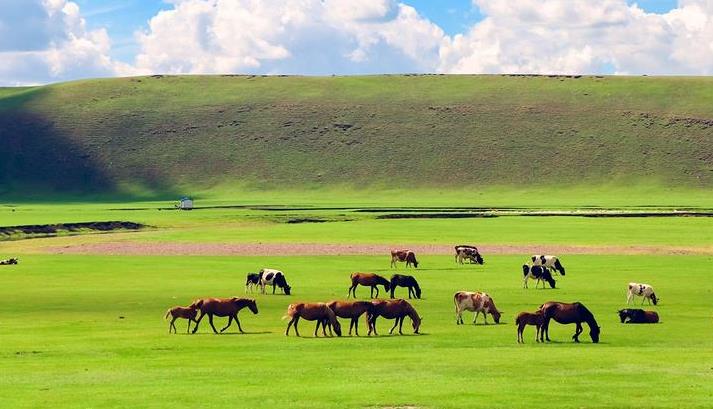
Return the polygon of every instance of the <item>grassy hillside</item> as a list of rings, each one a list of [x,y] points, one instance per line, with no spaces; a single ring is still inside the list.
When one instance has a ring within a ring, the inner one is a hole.
[[[588,186],[673,186],[701,191],[713,185],[713,78],[473,76],[403,76],[351,77],[277,77],[239,76],[151,77],[81,81],[34,88],[0,89],[0,191],[22,196],[48,192],[148,193],[171,194],[180,191],[204,191],[234,189],[298,189],[318,187],[352,189],[414,186],[422,189],[447,188],[530,188],[573,186],[586,192]]]

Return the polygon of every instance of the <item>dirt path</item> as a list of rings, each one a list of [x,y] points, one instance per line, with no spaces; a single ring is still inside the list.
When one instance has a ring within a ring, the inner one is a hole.
[[[453,245],[423,245],[339,244],[302,243],[232,243],[227,244],[215,243],[154,243],[122,241],[119,242],[85,243],[73,245],[44,247],[44,251],[55,254],[143,255],[220,255],[253,256],[306,255],[388,255],[391,249],[409,248],[419,254],[442,255],[454,254]],[[692,248],[661,246],[588,246],[548,245],[489,245],[485,244],[478,247],[483,255],[532,254],[623,254],[627,255],[644,254],[673,255],[713,254],[713,248]]]

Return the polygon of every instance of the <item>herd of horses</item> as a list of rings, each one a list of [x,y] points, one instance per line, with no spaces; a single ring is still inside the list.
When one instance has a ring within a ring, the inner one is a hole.
[[[282,320],[289,319],[285,333],[288,337],[291,329],[299,336],[298,324],[300,320],[316,322],[314,333],[316,338],[321,327],[323,336],[343,335],[339,318],[350,319],[349,336],[353,330],[358,337],[358,320],[364,315],[368,331],[367,335],[377,335],[376,324],[378,316],[394,321],[390,334],[398,327],[399,334],[403,334],[402,329],[405,318],[410,317],[414,334],[419,334],[422,319],[409,301],[394,298],[396,287],[408,288],[408,298],[421,299],[422,291],[414,275],[395,274],[389,279],[374,273],[356,272],[350,275],[351,284],[346,298],[357,298],[356,290],[359,285],[370,287],[370,301],[353,300],[289,304]],[[566,325],[573,323],[576,327],[572,340],[576,343],[584,330],[583,323],[589,327],[589,335],[593,343],[599,343],[601,329],[591,311],[580,302],[569,303],[550,301],[543,304],[534,312],[521,312],[516,317],[518,343],[522,343],[524,329],[529,325],[536,327],[536,341],[541,342],[549,341],[549,326],[551,321]],[[180,318],[188,320],[187,332],[190,332],[191,323],[195,323],[192,333],[196,333],[203,318],[207,315],[209,323],[214,332],[218,333],[213,321],[214,316],[228,317],[228,324],[219,331],[224,332],[235,322],[239,332],[244,333],[237,314],[246,307],[254,314],[258,313],[256,299],[233,297],[229,298],[204,298],[195,300],[187,307],[178,306],[166,311],[165,319],[170,317],[169,332],[176,332],[175,321]],[[492,316],[496,324],[500,321],[501,312],[497,308],[493,299],[487,293],[459,291],[454,296],[457,324],[463,324],[462,311],[475,312],[473,324],[481,312],[487,325],[487,315]],[[545,283],[555,288],[554,274],[565,275],[565,269],[557,256],[535,255],[523,266],[524,282],[523,287],[527,288],[527,281],[531,279]],[[258,273],[248,273],[245,292],[252,291],[255,286],[259,287],[264,295],[266,285],[273,285],[273,295],[276,288],[282,288],[284,295],[290,295],[290,288],[282,271],[271,269],[263,269]],[[626,309],[617,311],[622,323],[658,323],[660,318],[656,312],[639,309]],[[484,259],[475,246],[460,245],[455,247],[455,263],[484,264]],[[658,301],[652,286],[646,284],[628,283],[627,305],[635,295],[643,297],[642,304],[646,300],[656,305]],[[393,250],[391,254],[391,266],[395,268],[398,261],[417,268],[419,264],[412,250]],[[392,299],[378,299],[380,286]]]

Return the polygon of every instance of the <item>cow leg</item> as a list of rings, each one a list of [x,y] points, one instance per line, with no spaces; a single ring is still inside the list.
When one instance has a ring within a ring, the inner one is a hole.
[[[272,289],[273,287],[273,293],[272,291],[273,296],[275,294],[276,286],[273,282]]]
[[[476,324],[477,318],[479,315],[479,311],[475,311],[474,315],[473,324]]]
[[[233,317],[231,316],[229,316],[228,323],[225,327],[220,330],[221,333],[225,331],[232,323]]]
[[[213,314],[208,313],[209,321],[209,322],[214,332],[215,333],[217,334],[218,332],[215,327],[213,321]]]
[[[201,314],[196,322],[196,324],[192,332],[194,335],[198,329],[200,322],[203,318],[205,314],[202,310],[201,313]]]
[[[627,305],[629,305],[632,300],[633,296],[634,295],[630,292],[628,292],[627,295]]]

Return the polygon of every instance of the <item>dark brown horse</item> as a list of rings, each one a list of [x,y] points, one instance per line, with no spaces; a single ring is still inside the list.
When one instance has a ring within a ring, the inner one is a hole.
[[[187,333],[189,333],[190,329],[191,321],[196,322],[196,326],[197,324],[196,318],[198,311],[198,309],[192,306],[187,307],[177,306],[168,310],[165,315],[164,319],[167,319],[170,315],[172,318],[169,325],[169,335],[172,328],[175,334],[177,331],[175,324],[175,321],[180,318],[186,319],[188,320]]]
[[[378,284],[384,286],[384,290],[388,292],[390,288],[390,282],[383,277],[373,273],[362,273],[358,272],[351,274],[351,285],[348,291],[348,297],[352,295],[356,299],[356,289],[358,285],[368,286],[371,287],[370,297],[374,299],[374,290],[376,290],[376,298],[379,294]]]
[[[392,334],[397,325],[399,326],[399,334],[403,335],[402,330],[403,321],[406,316],[410,317],[412,321],[412,326],[415,334],[418,334],[422,319],[417,313],[410,303],[402,299],[394,300],[372,300],[373,308],[367,315],[367,322],[369,330],[368,335],[371,335],[372,331],[377,336],[376,325],[376,320],[380,315],[387,319],[395,319],[394,324],[389,333]]]
[[[352,328],[354,328],[356,335],[359,336],[358,331],[358,318],[365,313],[367,313],[373,309],[373,303],[366,301],[332,301],[326,304],[334,312],[337,317],[351,319],[349,330],[349,336],[352,332]]]
[[[196,300],[190,307],[200,309],[201,314],[197,321],[192,333],[196,332],[203,317],[207,314],[209,318],[209,322],[214,332],[218,333],[213,322],[213,316],[225,317],[229,317],[228,324],[220,332],[224,332],[231,324],[234,319],[240,332],[243,333],[238,316],[239,311],[246,307],[254,314],[259,313],[255,299],[231,297],[233,298],[208,298]]]
[[[394,298],[395,287],[408,287],[408,298],[411,299],[412,295],[416,298],[421,299],[421,289],[415,277],[408,275],[395,274],[391,277],[390,284],[391,292],[390,294],[391,298]]]
[[[319,326],[323,325],[323,334],[326,338],[326,327],[329,326],[331,333],[331,328],[334,328],[334,332],[341,337],[341,327],[334,312],[324,303],[293,303],[288,306],[287,313],[282,319],[290,318],[285,335],[288,336],[290,328],[293,324],[296,336],[300,336],[298,330],[298,323],[300,318],[310,321],[318,321],[315,329],[314,336],[317,337]]]
[[[579,336],[583,331],[582,322],[586,322],[590,328],[590,336],[593,343],[599,343],[600,329],[592,313],[582,304],[578,302],[572,303],[548,302],[540,306],[540,310],[544,316],[544,321],[540,335],[540,340],[543,341],[543,333],[547,341],[550,341],[548,332],[550,319],[552,319],[561,324],[576,324],[576,331],[572,338],[575,342],[579,343]]]
[[[518,343],[524,343],[523,334],[522,336],[524,330],[527,325],[531,325],[536,326],[536,342],[539,342],[540,333],[544,320],[544,315],[540,310],[534,313],[524,312],[519,313],[516,318],[515,322],[518,327],[517,336],[518,334]]]

